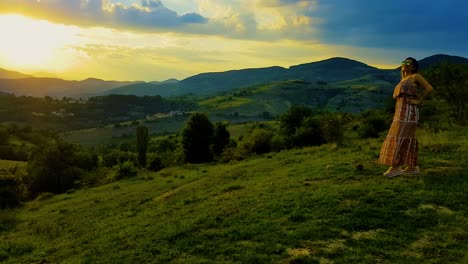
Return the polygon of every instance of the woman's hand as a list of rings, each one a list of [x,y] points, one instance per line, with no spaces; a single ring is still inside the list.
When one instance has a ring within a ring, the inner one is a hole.
[[[415,99],[410,99],[409,102],[410,104],[415,105],[419,105],[421,102],[421,100]]]

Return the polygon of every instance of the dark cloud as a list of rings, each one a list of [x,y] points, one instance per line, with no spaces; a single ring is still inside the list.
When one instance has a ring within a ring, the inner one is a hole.
[[[328,43],[374,47],[405,48],[425,48],[429,49],[448,48],[459,50],[465,50],[468,42],[468,32],[465,28],[468,23],[468,1],[462,0],[431,1],[421,0],[370,1],[366,0],[350,0],[346,1],[336,0],[321,0],[315,10],[307,12],[308,16],[317,19],[322,22],[318,25],[319,38]]]
[[[164,7],[161,1],[157,0],[142,0],[142,6],[144,7],[157,8]]]
[[[204,17],[196,13],[187,13],[181,17],[181,20],[186,23],[206,23],[208,20]]]

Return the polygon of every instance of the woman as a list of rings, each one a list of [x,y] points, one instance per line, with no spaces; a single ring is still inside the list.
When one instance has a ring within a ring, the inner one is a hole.
[[[433,88],[418,72],[418,63],[416,59],[409,57],[402,62],[401,72],[402,76],[401,80],[396,86],[392,97],[397,100],[393,121],[386,138],[382,146],[380,153],[379,163],[390,166],[390,167],[383,175],[388,177],[392,177],[404,174],[419,174],[418,159],[418,142],[415,134],[419,117],[419,113],[418,106],[422,100],[432,92]]]

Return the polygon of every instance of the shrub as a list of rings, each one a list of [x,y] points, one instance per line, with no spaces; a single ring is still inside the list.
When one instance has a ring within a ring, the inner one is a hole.
[[[150,162],[148,168],[150,170],[156,172],[162,170],[164,167],[162,163],[162,161],[160,157],[153,157]]]
[[[0,146],[0,159],[12,160],[21,161],[27,161],[28,159],[28,153],[20,147],[21,148],[10,146]]]
[[[129,161],[126,161],[116,166],[116,170],[117,170],[116,174],[115,179],[118,180],[122,179],[135,177],[138,173],[138,169],[135,167],[134,163]]]
[[[278,118],[279,122],[280,128],[283,134],[287,136],[295,133],[297,128],[298,128],[302,125],[303,121],[303,120],[312,115],[312,111],[310,108],[299,106],[293,106],[289,108],[287,112]]]
[[[103,165],[107,167],[113,167],[119,164],[124,162],[129,161],[136,163],[136,158],[134,153],[129,152],[125,152],[113,149],[108,151],[102,156]]]
[[[2,145],[6,145],[8,142],[9,133],[8,133],[7,129],[1,126],[0,127],[0,146]]]
[[[364,114],[359,127],[358,133],[361,138],[375,138],[379,137],[380,133],[388,129],[390,125],[388,121],[388,116],[384,113],[379,112],[375,111],[371,111]]]
[[[0,209],[11,208],[19,205],[21,198],[22,188],[22,184],[21,179],[13,175],[9,174],[5,174],[1,173],[0,176]]]
[[[341,144],[344,138],[345,130],[345,124],[351,120],[351,116],[347,114],[338,114],[328,113],[320,118],[321,126],[324,138],[325,138],[326,142],[331,143],[336,143]]]
[[[27,182],[31,190],[31,194],[34,196],[42,192],[50,192],[55,194],[64,192],[74,187],[77,181],[79,181],[86,171],[92,170],[97,167],[97,155],[92,155],[78,148],[77,146],[63,142],[58,142],[43,146],[38,146],[35,151],[31,154],[31,158],[28,164],[28,173]]]
[[[284,149],[286,149],[287,145],[287,140],[285,136],[277,134],[275,134],[271,139],[271,143],[270,141],[271,147],[271,151],[278,152]]]
[[[229,144],[230,140],[230,134],[228,130],[227,129],[228,123],[226,122],[219,122],[215,124],[213,140],[213,151],[215,156],[219,156],[223,151],[225,147]]]
[[[307,117],[304,121],[301,127],[297,129],[291,138],[292,145],[297,147],[308,146],[315,146],[323,144],[326,142],[321,128],[321,124],[319,119],[315,117]]]
[[[239,150],[240,149],[235,146],[232,146],[225,148],[221,155],[220,154],[219,160],[220,162],[227,163],[231,161],[239,161],[243,159],[244,157],[245,156],[241,154]]]
[[[248,153],[253,153],[260,154],[267,153],[271,151],[271,140],[273,136],[272,132],[265,129],[260,128],[256,128],[241,141],[240,147]]]

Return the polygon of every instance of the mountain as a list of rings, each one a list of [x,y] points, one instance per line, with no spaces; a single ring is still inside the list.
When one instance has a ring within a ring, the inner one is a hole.
[[[162,96],[171,96],[192,94],[193,95],[207,95],[225,92],[235,89],[279,81],[296,80],[301,80],[314,83],[319,82],[331,82],[342,81],[362,77],[371,74],[378,74],[385,75],[388,71],[378,69],[357,61],[344,58],[331,58],[326,60],[292,66],[288,69],[277,66],[262,68],[255,68],[218,72],[202,73],[185,79],[177,83],[177,85],[158,84],[158,86],[151,86],[145,83],[122,87],[104,92],[103,94],[127,94],[144,95],[147,91],[149,96],[158,93]]]
[[[182,80],[180,84],[191,93],[206,93],[218,91],[225,91],[255,85],[268,83],[276,81],[296,80],[294,79],[303,80],[309,82],[315,82],[319,81],[332,82],[362,77],[369,74],[379,72],[380,70],[360,62],[344,58],[331,58],[326,60],[292,66],[287,69],[278,66],[265,68],[240,70],[217,73],[209,73],[201,74]]]
[[[430,67],[442,62],[446,62],[454,64],[468,64],[468,59],[463,57],[458,56],[454,56],[441,54],[437,54],[423,59],[419,61],[419,66],[420,70],[424,70]]]
[[[179,81],[179,80],[172,78],[161,82],[157,81],[154,81],[148,83],[155,84],[169,84],[178,83]]]
[[[161,83],[157,82],[156,83],[152,82],[148,83],[143,82],[141,83],[136,83],[118,87],[96,94],[94,95],[98,96],[114,94],[126,95],[147,96],[154,96],[159,95],[165,97],[175,96],[179,95],[184,92],[180,91],[180,85],[176,82]]]
[[[88,79],[81,81],[67,81],[56,78],[36,78],[30,77],[26,78],[20,73],[3,70],[0,71],[0,75],[13,77],[21,79],[0,79],[0,91],[21,95],[40,96],[50,96],[59,97],[63,96],[74,97],[86,97],[111,94],[123,94],[143,96],[148,95],[160,95],[164,97],[187,95],[213,95],[225,93],[236,89],[282,81],[299,80],[314,84],[324,84],[362,78],[369,75],[375,80],[382,80],[392,84],[399,80],[399,68],[392,70],[385,70],[376,68],[355,60],[337,57],[320,61],[296,65],[285,68],[277,66],[261,68],[255,68],[215,72],[203,73],[192,76],[180,81],[172,79],[161,82],[128,82],[106,81],[98,79]],[[468,59],[456,56],[438,54],[420,60],[420,68],[423,70],[442,61],[448,61],[454,63],[468,63]]]
[[[363,63],[354,60],[336,57],[321,61],[298,65],[290,67],[287,76],[291,79],[299,79],[312,82],[316,81],[335,82],[358,78],[367,75],[381,72],[381,70]]]
[[[0,79],[13,79],[26,78],[33,77],[32,75],[28,75],[17,72],[4,69],[1,69],[0,67]]]
[[[21,95],[39,97],[47,96],[56,97],[61,97],[65,96],[70,97],[87,97],[93,94],[117,87],[134,83],[136,82],[129,82],[107,81],[91,78],[80,81],[69,81],[56,78],[41,78],[29,77],[31,78],[9,79],[0,79],[0,91],[17,95]]]

